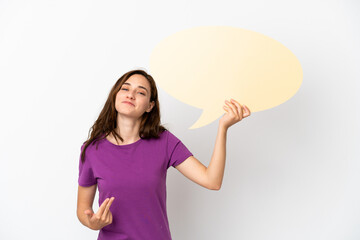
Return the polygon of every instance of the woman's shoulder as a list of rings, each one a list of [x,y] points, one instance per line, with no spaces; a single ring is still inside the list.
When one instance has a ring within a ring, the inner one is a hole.
[[[177,142],[181,140],[173,133],[169,130],[166,130],[165,137],[168,143],[169,142]]]
[[[145,139],[147,140],[150,140],[156,142],[154,141],[159,141],[167,138],[168,132],[168,130],[166,129],[164,130],[160,132],[159,132],[157,136],[153,136],[149,138]]]
[[[176,135],[169,130],[167,128],[164,132],[165,136],[169,137],[173,137]]]
[[[84,142],[83,143],[81,146],[81,150],[82,152],[85,147],[87,144],[86,150],[87,152],[93,150],[95,148],[97,148],[97,145],[104,141],[105,139],[106,141],[105,137],[103,140],[102,137],[101,137],[96,140],[91,141],[90,144],[88,144],[89,140],[87,140]]]
[[[166,130],[161,131],[156,135],[151,136],[143,138],[142,137],[142,142],[149,144],[162,144],[167,141],[168,137],[169,131],[165,129]]]

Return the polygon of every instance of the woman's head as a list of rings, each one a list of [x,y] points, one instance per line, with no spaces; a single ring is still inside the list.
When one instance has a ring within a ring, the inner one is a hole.
[[[140,119],[141,123],[140,122],[139,135],[143,138],[148,138],[160,135],[158,131],[164,129],[159,129],[160,125],[160,111],[156,84],[152,76],[141,70],[133,70],[124,74],[115,84],[109,95],[108,101],[115,105],[112,107],[117,113],[127,117],[133,117],[135,120]],[[125,101],[132,103],[134,106],[123,102]]]
[[[122,137],[114,130],[117,128],[117,115],[120,114],[125,117],[134,118],[134,120],[140,119],[139,136],[144,139],[151,138],[158,138],[161,132],[167,129],[160,124],[160,109],[156,84],[153,78],[143,70],[133,70],[124,74],[119,78],[110,91],[109,95],[99,116],[90,130],[91,132],[90,136],[86,142],[86,144],[82,154],[84,154],[87,146],[94,141],[102,139],[111,133],[116,137],[123,141]],[[134,106],[123,102],[125,101],[132,102]]]
[[[157,95],[156,90],[156,86],[152,86],[149,80],[142,74],[136,73],[131,75],[120,83],[120,88],[117,92],[115,96],[115,108],[118,114],[118,116],[130,118],[136,120],[142,119],[146,118],[148,114],[152,111],[152,109],[155,105],[155,101],[152,96]]]

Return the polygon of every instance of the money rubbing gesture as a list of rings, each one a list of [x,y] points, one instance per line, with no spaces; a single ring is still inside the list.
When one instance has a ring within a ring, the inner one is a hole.
[[[223,106],[223,107],[226,112],[220,120],[219,122],[221,126],[225,127],[225,129],[227,129],[234,124],[251,115],[251,112],[249,108],[245,105],[240,104],[240,103],[233,99],[230,99],[231,101],[224,100],[227,105],[228,106]]]
[[[99,230],[105,226],[111,224],[113,219],[112,213],[109,209],[111,205],[115,198],[113,197],[111,198],[106,198],[101,205],[98,210],[96,214],[90,209],[85,210],[84,212],[87,216],[87,219],[89,224],[89,228],[93,230]]]

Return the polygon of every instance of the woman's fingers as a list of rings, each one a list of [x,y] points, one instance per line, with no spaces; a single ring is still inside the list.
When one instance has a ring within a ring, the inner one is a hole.
[[[107,197],[100,206],[97,212],[96,211],[96,216],[101,217],[105,209],[107,204],[108,204],[109,200]]]
[[[237,105],[240,110],[241,108],[240,116],[244,117],[243,118],[251,115],[251,112],[249,108],[245,105],[241,105],[240,103],[233,99],[230,100]]]
[[[244,117],[247,117],[251,115],[251,112],[249,108],[245,105],[243,105],[244,107]]]
[[[102,215],[102,218],[105,219],[106,219],[109,212],[110,212],[109,209],[111,205],[115,198],[113,196],[108,202],[104,211]]]
[[[102,228],[107,225],[111,224],[112,222],[112,214],[110,210],[109,209],[111,205],[115,198],[113,197],[111,198],[106,198],[101,205],[96,213],[92,215],[90,220],[91,229],[98,230]]]
[[[108,218],[109,224],[113,223],[112,222],[112,215],[111,211],[109,211]]]
[[[114,198],[109,199],[108,197],[107,199],[105,199],[99,208],[96,214],[98,218],[101,218],[106,210],[108,205],[112,203]]]
[[[228,102],[227,100],[227,103],[232,110],[236,119],[236,121],[241,120],[242,118],[242,111],[240,106],[240,111],[234,102]]]
[[[228,106],[228,109],[235,115],[238,115],[236,114],[237,112],[237,111],[233,105],[229,103],[228,103],[227,99],[225,102]]]
[[[239,103],[233,99],[231,99],[231,101],[234,105],[235,104],[237,110],[238,116],[240,117],[240,121],[242,119],[243,115],[243,110],[240,104],[241,103]]]
[[[104,222],[105,220],[105,223],[109,224],[110,222],[110,216],[111,212],[109,210],[108,213],[105,217]]]

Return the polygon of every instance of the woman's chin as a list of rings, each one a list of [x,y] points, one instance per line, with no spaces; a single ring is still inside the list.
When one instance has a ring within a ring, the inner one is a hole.
[[[124,118],[131,118],[135,120],[136,120],[142,117],[142,115],[135,114],[135,112],[127,111],[120,111],[122,112],[118,112],[118,116],[119,115]]]

